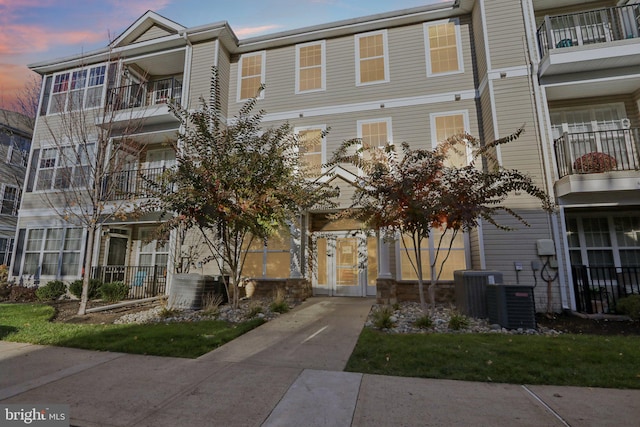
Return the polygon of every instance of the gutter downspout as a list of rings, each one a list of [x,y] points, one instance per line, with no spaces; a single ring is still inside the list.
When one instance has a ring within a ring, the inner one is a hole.
[[[532,20],[534,16],[532,3],[528,0],[522,0],[522,5],[524,22],[527,33],[526,41],[529,53],[528,58],[531,71],[532,92],[536,113],[536,121],[541,144],[543,158],[542,164],[545,171],[545,182],[547,189],[548,195],[554,195],[553,178],[549,165],[553,164],[553,160],[546,162],[550,157],[546,142],[550,136],[546,131],[541,118],[546,117],[545,112],[542,107],[543,103],[542,100],[547,98],[541,94],[541,89],[537,79],[539,68],[538,70],[537,46],[533,46],[531,35],[535,34],[534,26],[532,26]],[[567,311],[573,304],[573,300],[572,290],[568,285],[563,274],[559,274],[558,278],[560,290],[562,308]],[[562,237],[558,225],[558,216],[555,214],[549,214],[553,236],[556,242],[563,242],[563,247],[567,247],[566,243]],[[559,246],[556,244],[556,256],[558,260],[558,265],[563,265],[561,262],[565,255]],[[571,271],[569,267],[566,270],[566,276],[571,283]],[[568,300],[567,293],[567,287],[572,298],[571,301]]]

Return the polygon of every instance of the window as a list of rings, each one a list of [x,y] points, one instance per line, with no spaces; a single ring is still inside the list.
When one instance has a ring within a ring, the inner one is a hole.
[[[152,266],[165,267],[168,265],[169,251],[169,245],[167,241],[162,241],[154,238],[154,234],[155,232],[153,228],[140,228],[138,236],[140,241],[139,260],[139,266]]]
[[[324,135],[326,126],[320,127],[296,128],[294,131],[298,136],[300,144],[300,153],[302,156],[302,162],[305,168],[305,174],[310,177],[317,177],[321,175],[322,171],[322,166],[325,161],[325,157],[324,153],[325,149],[325,139]]]
[[[379,32],[368,33],[355,36],[356,48],[356,85],[364,85],[389,81],[388,71],[387,38],[387,31],[377,31]]]
[[[265,80],[265,52],[260,52],[243,55],[240,59],[239,67],[238,90],[237,97],[239,101],[257,97],[261,99],[264,97],[264,91],[258,93],[262,84]]]
[[[260,239],[254,239],[248,249],[247,255],[242,273],[242,277],[255,278],[286,278],[290,276],[291,267],[290,244],[290,235],[288,231],[282,231],[269,238],[267,242]]]
[[[20,201],[20,192],[19,188],[14,186],[4,185],[4,190],[2,196],[0,207],[0,214],[7,215],[17,215],[17,211],[19,207]]]
[[[80,258],[80,252],[82,240],[82,228],[51,228],[47,229],[29,229],[25,246],[25,253],[23,271],[23,275],[60,276],[75,276],[79,274]]]
[[[9,266],[11,259],[13,244],[14,239],[4,238],[0,238],[0,265]]]
[[[14,165],[19,166],[26,167],[28,162],[29,151],[30,145],[30,140],[26,138],[15,135],[10,136],[10,142],[8,151],[7,156],[7,162]]]
[[[325,42],[321,41],[299,45],[296,46],[296,64],[297,68],[296,75],[296,93],[319,91],[325,89]]]
[[[457,20],[448,20],[424,24],[427,65],[427,76],[449,74],[463,72],[463,61],[461,51],[461,47],[459,26]]]
[[[452,243],[451,252],[442,269],[439,280],[453,280],[455,270],[462,270],[466,268],[465,234],[459,233],[451,243],[451,234],[449,231],[442,242],[440,251],[437,250],[437,246],[442,234],[440,230],[432,230],[430,237],[422,242],[421,253],[421,257],[424,280],[435,280],[439,271],[431,271],[431,265],[434,259],[436,259],[436,270],[440,269],[442,261],[446,258],[449,244]],[[414,270],[412,262],[415,262],[415,258],[413,244],[410,236],[405,236],[406,249],[401,238],[399,242],[401,280],[417,280],[417,275]]]
[[[43,99],[43,105],[50,99],[49,113],[56,113],[79,110],[83,108],[93,108],[101,106],[103,97],[106,71],[106,65],[92,67],[54,75],[53,86],[50,97],[46,93]],[[46,85],[44,90],[49,90]]]
[[[358,121],[358,133],[359,137],[362,141],[362,143],[365,148],[376,147],[384,147],[386,144],[391,142],[391,118],[379,119]]]
[[[635,215],[596,213],[597,214],[578,216],[568,215],[566,220],[567,238],[572,265],[585,265],[591,267],[640,267],[640,218]]]
[[[456,112],[437,114],[431,115],[432,142],[434,148],[439,143],[444,141],[451,136],[465,132],[468,128],[468,114],[465,110],[464,112]],[[468,156],[467,147],[456,146],[451,148],[447,154],[449,164],[447,166],[461,167],[468,164]]]
[[[48,148],[42,149],[38,167],[38,175],[37,179],[36,190],[42,190],[78,188],[86,187],[92,180],[90,166],[95,156],[95,145],[89,144],[74,147],[70,146],[58,148]]]

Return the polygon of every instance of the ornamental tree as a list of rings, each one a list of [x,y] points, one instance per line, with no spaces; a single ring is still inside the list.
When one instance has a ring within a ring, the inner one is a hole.
[[[471,230],[483,219],[501,229],[511,229],[497,222],[496,215],[506,213],[528,227],[524,218],[504,204],[508,196],[515,192],[524,192],[540,200],[543,209],[551,210],[551,203],[546,193],[535,185],[531,177],[516,170],[498,167],[489,154],[495,147],[516,140],[525,129],[521,128],[511,135],[481,146],[476,138],[466,133],[453,136],[438,144],[435,149],[411,149],[407,143],[402,144],[400,154],[392,143],[382,148],[365,146],[357,139],[344,142],[330,163],[349,163],[361,170],[361,180],[354,194],[351,207],[339,215],[360,219],[369,227],[383,231],[388,236],[400,235],[413,269],[418,279],[420,301],[423,311],[427,312],[427,304],[425,299],[422,254],[422,248],[434,231],[438,230],[440,235],[434,243],[436,252],[430,263],[431,275],[428,290],[431,304],[435,304],[435,289],[451,251],[452,244],[459,233]],[[470,160],[466,166],[455,166],[450,157],[467,157],[468,152]]]
[[[317,203],[328,203],[335,191],[327,186],[304,178],[307,167],[299,157],[305,148],[287,123],[271,128],[261,128],[264,111],[254,112],[256,98],[248,100],[233,119],[224,122],[216,67],[212,71],[210,101],[200,99],[200,108],[191,110],[173,104],[170,109],[181,124],[176,147],[176,167],[167,172],[160,183],[147,180],[155,190],[154,197],[144,206],[147,210],[164,212],[164,220],[158,231],[163,234],[170,230],[196,230],[203,238],[221,272],[229,273],[229,283],[225,283],[233,304],[237,308],[243,267],[249,247],[254,239],[266,240],[279,229],[295,222],[303,211]]]

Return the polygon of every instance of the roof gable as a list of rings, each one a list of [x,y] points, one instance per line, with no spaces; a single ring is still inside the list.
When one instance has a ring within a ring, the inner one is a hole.
[[[166,36],[177,35],[186,28],[152,11],[147,11],[110,44],[111,48],[119,47]]]

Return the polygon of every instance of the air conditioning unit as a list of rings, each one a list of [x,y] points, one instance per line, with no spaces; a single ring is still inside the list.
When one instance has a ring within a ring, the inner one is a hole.
[[[534,290],[533,286],[496,284],[486,286],[487,306],[489,321],[493,324],[499,324],[501,327],[509,329],[536,329],[534,297]]]
[[[503,279],[502,273],[498,271],[482,270],[458,270],[454,271],[455,293],[456,307],[464,315],[477,318],[487,318],[488,314],[486,300],[486,288],[488,284],[502,283]]]

